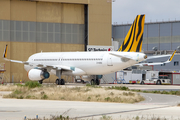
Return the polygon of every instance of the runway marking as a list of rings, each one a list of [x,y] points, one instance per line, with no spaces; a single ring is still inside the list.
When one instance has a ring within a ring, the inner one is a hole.
[[[149,108],[143,109],[139,109],[126,111],[122,111],[109,113],[98,114],[90,115],[85,116],[75,117],[72,119],[77,119],[81,118],[92,117],[105,115],[116,114],[122,113],[135,112],[139,111],[148,110],[157,109],[164,108],[173,107],[171,106],[164,106],[162,107]]]
[[[148,96],[147,96],[150,100],[148,101],[152,101],[152,98]]]

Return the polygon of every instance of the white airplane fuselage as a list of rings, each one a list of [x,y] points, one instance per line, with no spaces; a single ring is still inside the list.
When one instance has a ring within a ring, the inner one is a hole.
[[[67,75],[75,75],[73,76],[80,75],[101,75],[110,73],[118,71],[126,68],[140,62],[144,60],[145,56],[145,54],[144,53],[136,52],[45,52],[41,53],[37,53],[30,56],[27,62],[32,63],[28,65],[24,65],[25,70],[28,71],[37,67],[39,67],[36,65],[40,64],[54,66],[62,68],[62,66],[67,67],[65,68],[70,69],[73,71],[63,71],[62,74]],[[128,59],[112,55],[113,53],[117,55],[131,57],[131,59]],[[56,74],[56,72],[54,69],[50,69],[49,73],[50,72],[52,74]]]

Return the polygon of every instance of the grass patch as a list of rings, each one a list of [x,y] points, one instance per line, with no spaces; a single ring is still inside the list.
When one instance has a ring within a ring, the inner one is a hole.
[[[35,81],[27,81],[25,84],[25,86],[30,88],[41,87],[42,86],[39,82]]]
[[[103,102],[107,102],[126,103],[133,103],[142,101],[144,98],[138,94],[128,91],[119,91],[112,89],[103,88],[97,87],[91,87],[87,86],[83,87],[72,87],[74,88],[66,87],[48,86],[38,87],[29,89],[29,87],[25,86],[15,86],[17,87],[11,94],[3,96],[6,98],[28,99],[34,99],[53,100],[58,100],[77,101],[84,101]]]
[[[17,86],[15,85],[9,85],[11,84],[4,85],[0,84],[0,91],[13,91],[17,89]]]
[[[88,87],[99,88],[103,88],[101,86],[97,85],[92,85],[88,83],[88,84],[85,85]]]
[[[108,89],[123,90],[128,91],[130,89],[128,87],[122,86],[111,86],[113,87],[108,87]]]
[[[149,93],[162,94],[176,95],[179,95],[180,97],[180,91],[166,91],[162,90],[164,91],[160,91],[154,90],[156,91],[152,91],[142,90],[144,91],[137,89],[139,90],[135,89],[129,89],[128,87],[122,86],[111,86],[113,87],[108,87],[108,89],[122,90],[125,91],[133,91],[128,93],[127,92],[123,94],[125,95],[129,95],[127,96],[132,95],[133,97],[134,93],[131,92],[138,92]]]
[[[48,99],[48,96],[46,95],[44,95],[40,98],[43,99]]]
[[[102,120],[113,120],[111,116],[101,115],[103,116],[99,119]]]
[[[180,91],[163,91],[165,90],[161,91],[154,90],[156,91],[152,91],[142,90],[144,91],[140,90],[136,90],[133,89],[129,91],[138,92],[149,93],[162,94],[176,95],[180,95]]]
[[[18,83],[14,85],[19,86],[21,86],[19,87],[25,86],[19,83]]]
[[[92,118],[94,117],[90,118],[75,118],[77,117],[73,118],[68,117],[70,116],[64,115],[51,115],[50,118],[44,118],[46,117],[40,118],[27,118],[27,120],[168,120],[168,118],[156,116],[154,115],[141,116],[127,117],[129,116],[125,117],[120,117],[122,116],[118,117],[114,118],[115,117],[105,115],[101,115],[103,116],[99,118]],[[179,120],[179,118],[176,119]]]

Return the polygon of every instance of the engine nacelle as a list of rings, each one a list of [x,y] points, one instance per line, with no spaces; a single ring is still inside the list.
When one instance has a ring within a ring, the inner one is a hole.
[[[50,76],[51,75],[47,72],[41,71],[43,70],[35,69],[31,69],[28,73],[28,78],[33,81],[36,81],[49,78]]]

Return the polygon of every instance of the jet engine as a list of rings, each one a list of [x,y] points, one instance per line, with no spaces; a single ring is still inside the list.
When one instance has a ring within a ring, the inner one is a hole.
[[[37,69],[31,69],[28,73],[28,78],[33,81],[36,81],[49,78],[50,76],[50,74],[46,71],[41,70]]]

